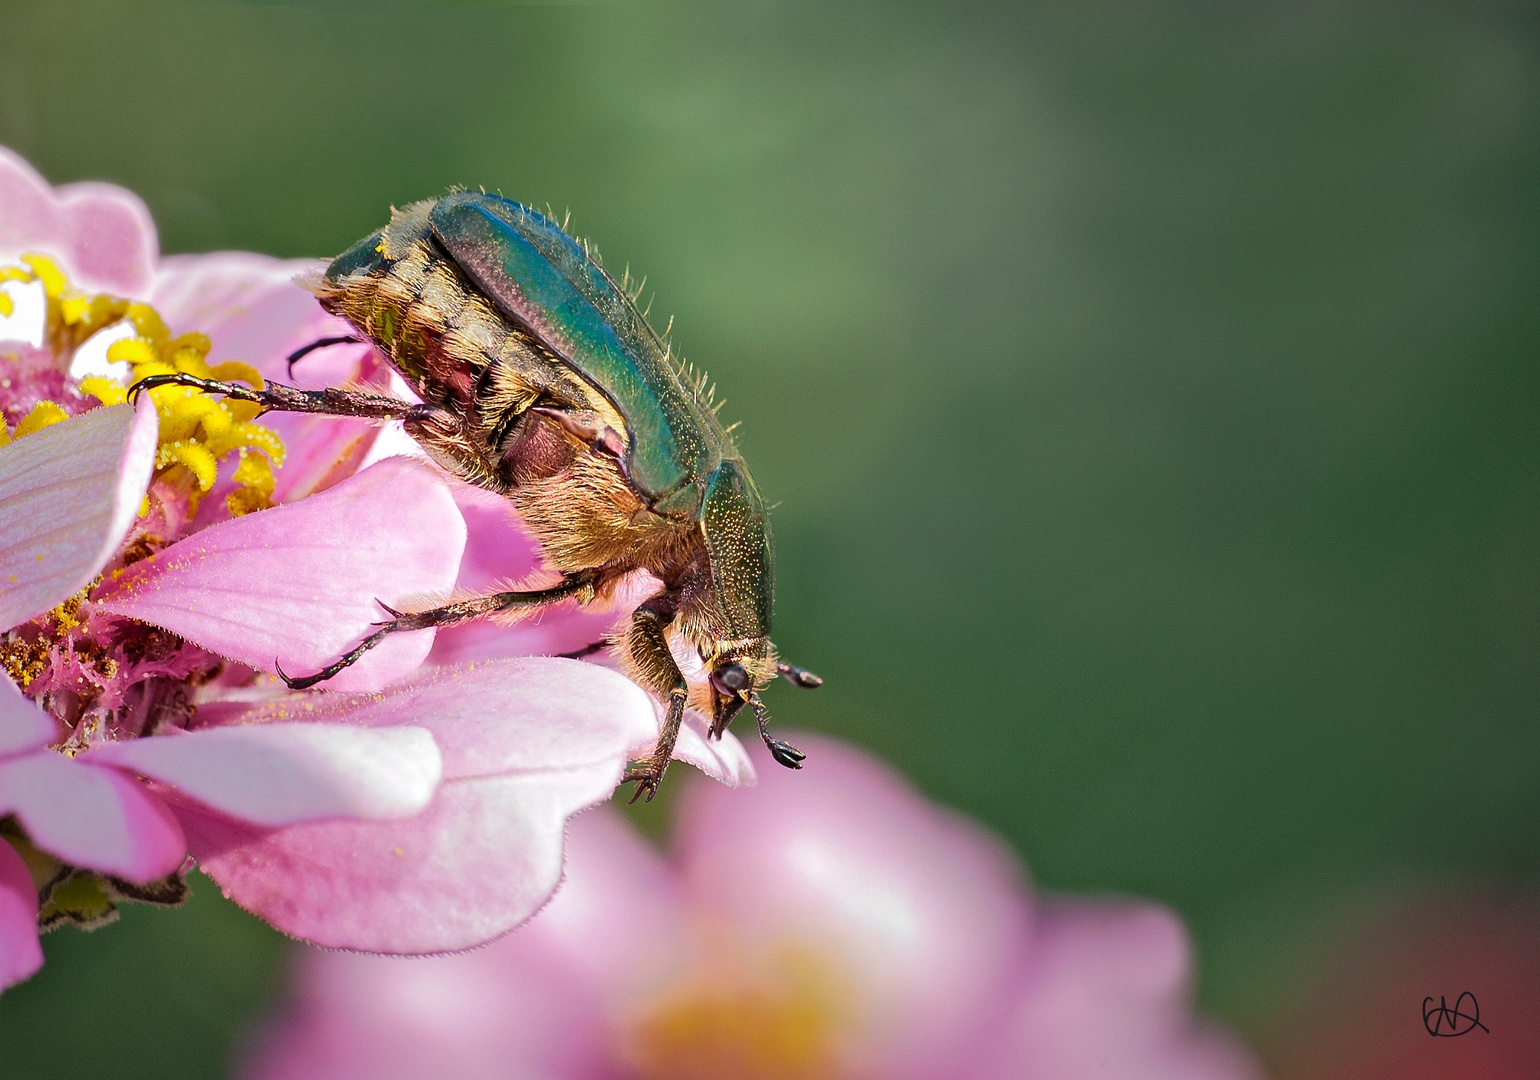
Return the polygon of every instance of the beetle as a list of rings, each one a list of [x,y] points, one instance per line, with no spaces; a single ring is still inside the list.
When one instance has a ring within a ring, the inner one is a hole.
[[[816,675],[780,661],[770,639],[774,576],[773,544],[765,504],[702,379],[692,377],[590,250],[547,216],[516,201],[482,191],[458,190],[393,211],[389,224],[350,247],[307,284],[325,309],[343,318],[381,352],[421,398],[421,404],[349,389],[305,390],[271,381],[260,389],[178,373],[148,376],[135,389],[179,384],[260,404],[264,409],[400,421],[428,455],[456,476],[508,498],[562,580],[546,589],[498,592],[419,611],[396,611],[348,653],[312,676],[281,676],[290,688],[305,689],[336,675],[390,633],[450,625],[490,613],[527,611],[573,597],[583,604],[607,596],[633,571],[645,568],[663,584],[633,612],[628,628],[611,642],[626,673],[668,705],[656,749],[624,774],[649,801],[661,782],[689,704],[708,715],[716,738],[747,705],[777,763],[799,769],[805,755],[771,735],[760,691],[778,675],[808,689],[822,684]],[[697,653],[707,676],[692,689],[670,648],[674,638]],[[332,336],[295,352],[290,363],[315,348],[361,338]]]

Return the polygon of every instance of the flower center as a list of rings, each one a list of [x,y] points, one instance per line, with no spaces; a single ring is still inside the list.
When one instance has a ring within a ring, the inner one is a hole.
[[[844,1075],[835,1053],[837,1028],[848,1010],[848,995],[839,992],[843,982],[824,958],[798,946],[787,946],[758,960],[737,956],[734,962],[691,974],[652,1002],[625,1028],[621,1054],[640,1080],[836,1080]]]
[[[193,712],[189,690],[212,677],[225,666],[222,660],[166,631],[94,609],[86,603],[101,578],[49,612],[0,634],[0,666],[28,696],[63,724],[64,738],[55,748],[67,754],[99,741],[138,737],[168,726],[184,726]],[[92,408],[126,402],[126,383],[97,373],[75,381],[65,375],[82,344],[107,327],[121,323],[124,334],[106,348],[106,360],[128,367],[130,384],[153,374],[181,372],[204,378],[242,381],[260,389],[264,380],[243,362],[207,363],[211,342],[203,333],[172,336],[158,313],[145,303],[73,290],[61,269],[50,257],[23,255],[24,267],[0,267],[0,282],[22,282],[46,299],[32,341],[42,340],[48,348],[22,347],[0,369],[0,397],[9,417],[0,413],[0,446]],[[191,532],[200,499],[217,483],[221,463],[234,459],[224,506],[233,516],[272,506],[275,466],[281,464],[286,449],[275,432],[256,422],[258,405],[218,400],[189,387],[165,386],[148,392],[158,412],[159,432],[155,470],[135,527],[103,573],[109,577]],[[14,312],[12,296],[0,289],[0,317]]]
[[[179,496],[185,499],[187,518],[193,514],[201,497],[215,485],[220,461],[233,453],[238,459],[230,477],[235,488],[225,498],[229,513],[239,515],[272,506],[273,468],[282,464],[286,448],[274,430],[255,422],[261,408],[253,403],[216,399],[188,387],[165,386],[149,391],[158,413],[160,429],[155,482],[163,501]],[[149,375],[180,372],[207,379],[239,380],[261,390],[265,381],[251,365],[231,361],[209,366],[210,339],[201,333],[188,333],[173,338],[157,312],[149,305],[102,294],[86,294],[71,288],[63,271],[47,256],[32,254],[21,257],[25,267],[0,267],[0,281],[40,282],[47,300],[46,340],[56,356],[67,357],[95,333],[117,323],[127,323],[135,333],[109,345],[106,359],[127,364],[131,370],[130,385]],[[52,400],[41,400],[12,432],[0,428],[0,444],[69,418],[68,409]],[[110,406],[127,400],[127,387],[102,375],[89,375],[79,381],[78,391]],[[14,305],[10,297],[0,291],[0,315],[10,314]]]

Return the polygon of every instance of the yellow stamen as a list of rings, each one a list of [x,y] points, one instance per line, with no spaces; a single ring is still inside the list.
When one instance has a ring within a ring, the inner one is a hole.
[[[217,460],[207,447],[192,441],[183,440],[160,445],[157,455],[156,468],[161,469],[173,464],[181,464],[194,474],[201,489],[206,492],[212,487],[217,476]]]
[[[0,316],[10,316],[14,311],[14,303],[11,297],[6,293],[0,291]]]
[[[180,336],[170,343],[170,347],[173,352],[191,352],[202,358],[206,358],[212,348],[212,341],[207,335],[197,332],[190,332]]]
[[[226,506],[235,517],[272,506],[271,497],[275,487],[275,481],[268,460],[259,453],[243,453],[232,478],[241,487],[226,498]]]
[[[68,419],[68,415],[62,407],[51,401],[43,400],[38,402],[24,419],[17,425],[13,437],[18,439]]]
[[[211,368],[211,378],[224,381],[244,381],[257,391],[265,388],[265,380],[253,366],[237,361],[225,361]],[[238,404],[255,405],[255,403],[243,402]]]
[[[57,298],[68,286],[67,278],[54,260],[46,255],[30,253],[21,256],[21,260],[32,272],[34,279],[41,281],[44,287],[46,295],[51,299]]]
[[[124,338],[110,344],[106,353],[108,361],[123,362],[132,365],[155,363],[158,359],[156,352],[149,343],[138,338]]]
[[[73,325],[81,324],[89,320],[92,307],[90,298],[77,293],[64,293],[59,298],[59,306],[61,317],[66,324]]]
[[[139,336],[154,345],[164,347],[169,337],[169,332],[157,312],[147,305],[140,303],[128,303],[124,314],[134,325]]]
[[[104,405],[109,406],[124,403],[127,399],[127,391],[122,385],[104,376],[92,375],[82,379],[78,387],[81,393],[95,397]]]

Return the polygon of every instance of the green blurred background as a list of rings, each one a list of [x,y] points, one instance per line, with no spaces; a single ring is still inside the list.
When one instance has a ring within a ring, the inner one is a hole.
[[[973,813],[1012,840],[1043,887],[1152,896],[1180,910],[1199,943],[1201,1002],[1260,1037],[1319,950],[1321,926],[1384,890],[1451,881],[1540,886],[1540,306],[1540,21],[1525,6],[1080,2],[1015,9],[402,6],[398,5],[0,5],[0,136],[54,181],[107,178],[144,195],[169,253],[235,247],[286,255],[333,254],[383,221],[388,207],[467,183],[566,210],[613,267],[643,272],[684,353],[716,377],[775,516],[781,572],[776,637],[786,655],[829,679],[818,695],[774,694],[781,726],[824,729],[878,750],[934,797]],[[188,911],[133,910],[99,934],[50,934],[46,970],[0,1000],[0,1061],[27,1077],[215,1077],[277,982],[284,943],[201,882]]]

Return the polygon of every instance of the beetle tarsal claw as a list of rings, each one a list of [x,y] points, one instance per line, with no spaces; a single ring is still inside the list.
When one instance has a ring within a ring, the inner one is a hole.
[[[650,802],[656,793],[662,777],[651,760],[630,762],[624,774],[621,783],[636,782],[638,786],[628,803],[632,804],[645,796],[644,801]]]

